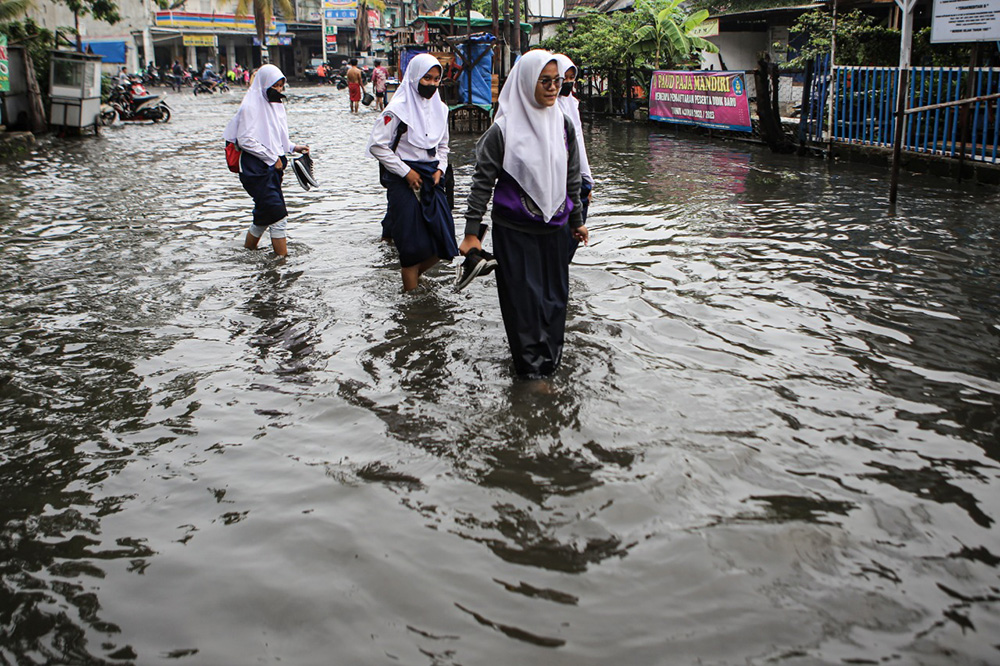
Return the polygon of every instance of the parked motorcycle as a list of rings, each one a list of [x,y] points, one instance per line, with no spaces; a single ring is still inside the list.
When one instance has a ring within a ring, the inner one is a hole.
[[[229,92],[230,89],[227,83],[223,81],[214,82],[210,80],[201,79],[196,82],[193,91],[196,96],[199,94],[212,94],[216,92]]]
[[[102,105],[100,119],[103,125],[111,125],[118,121],[152,121],[156,123],[165,123],[169,121],[171,116],[171,110],[160,95],[149,94],[141,84],[134,84],[127,88],[123,86],[117,86],[112,89],[108,104]]]

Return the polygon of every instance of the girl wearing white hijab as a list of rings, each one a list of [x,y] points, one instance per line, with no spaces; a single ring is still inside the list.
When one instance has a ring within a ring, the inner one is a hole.
[[[581,217],[579,156],[575,129],[556,104],[563,77],[553,53],[534,49],[522,56],[512,69],[499,97],[498,118],[481,138],[476,147],[477,162],[466,217],[465,236],[459,248],[464,252],[480,248],[479,228],[491,195],[493,200],[494,250],[497,261],[497,287],[504,324],[517,375],[534,378],[551,374],[558,367],[562,353],[569,287],[568,272],[570,238],[586,243],[590,237]]]
[[[274,251],[279,256],[287,256],[287,211],[281,187],[283,171],[287,163],[286,153],[309,153],[309,146],[293,144],[289,139],[286,112],[283,104],[285,77],[277,66],[267,64],[258,70],[237,112],[225,129],[223,136],[226,142],[235,144],[242,152],[239,162],[239,172],[242,185],[254,201],[253,220],[245,240],[245,248],[255,249],[265,230],[269,230]]]
[[[579,108],[579,101],[573,94],[573,89],[578,73],[577,68],[570,58],[563,54],[555,54],[559,69],[565,79],[558,98],[558,105],[563,112],[573,123],[575,130],[580,158],[581,177],[582,181],[580,197],[582,206],[581,212],[585,224],[586,223],[591,195],[594,183],[582,131],[582,123]],[[571,259],[576,248],[574,243],[572,244]]]
[[[442,70],[437,58],[429,54],[419,54],[408,63],[401,84],[377,120],[369,138],[367,151],[380,162],[380,182],[387,190],[387,211],[383,223],[383,238],[394,242],[399,254],[404,292],[418,287],[420,276],[440,260],[449,260],[458,254],[453,220],[444,187],[444,174],[447,170],[449,149],[448,108],[441,100],[438,91]]]

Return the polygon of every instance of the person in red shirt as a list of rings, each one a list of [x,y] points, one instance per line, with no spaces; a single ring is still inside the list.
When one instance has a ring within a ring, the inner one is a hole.
[[[374,69],[372,75],[372,82],[374,90],[377,110],[381,111],[385,105],[386,90],[387,70],[381,64],[381,60],[374,60]]]

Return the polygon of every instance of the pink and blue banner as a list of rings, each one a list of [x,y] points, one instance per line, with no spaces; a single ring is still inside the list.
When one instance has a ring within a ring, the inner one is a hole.
[[[649,118],[664,122],[695,125],[712,128],[752,132],[745,76],[745,72],[687,71],[654,71],[650,87]]]

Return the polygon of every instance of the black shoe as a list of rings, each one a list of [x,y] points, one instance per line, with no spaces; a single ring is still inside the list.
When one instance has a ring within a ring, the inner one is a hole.
[[[479,273],[482,277],[489,274],[497,267],[498,263],[492,254],[484,250],[479,250],[478,253],[487,263]]]
[[[455,290],[460,291],[472,281],[476,277],[481,274],[487,263],[487,260],[480,256],[474,248],[467,253],[463,262],[456,268],[456,275]]]

